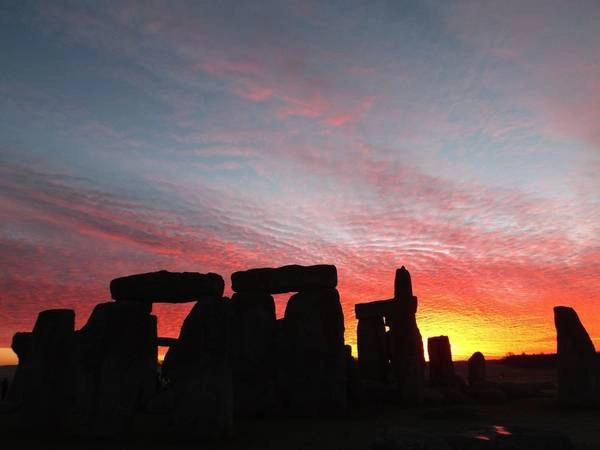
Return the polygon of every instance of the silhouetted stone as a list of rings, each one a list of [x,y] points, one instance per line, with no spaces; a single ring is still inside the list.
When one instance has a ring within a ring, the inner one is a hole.
[[[73,380],[74,332],[75,314],[73,310],[65,309],[44,310],[39,314],[32,332],[31,348],[24,364],[23,405],[23,415],[21,419],[21,426],[25,429],[35,433],[40,432],[57,432],[62,428],[66,412],[72,407],[74,384]]]
[[[18,357],[18,363],[7,397],[8,401],[19,403],[23,400],[23,392],[26,374],[26,369],[24,368],[26,365],[31,351],[32,339],[32,332],[18,332],[13,335],[11,347],[13,351]]]
[[[431,386],[436,387],[455,387],[456,383],[456,378],[452,359],[450,343],[447,336],[438,336],[436,337],[430,337],[428,341],[429,367],[430,381]]]
[[[321,289],[297,293],[289,299],[285,312],[285,352],[284,358],[286,388],[284,398],[291,413],[312,416],[344,408],[347,402],[347,394],[345,374],[344,319],[337,289]]]
[[[486,382],[486,363],[484,355],[480,352],[476,352],[468,359],[468,381],[470,386],[474,386],[478,383]]]
[[[235,414],[245,416],[257,416],[266,414],[273,409],[276,394],[275,383],[275,358],[276,320],[274,299],[271,295],[264,293],[235,293],[232,297],[230,302],[233,310],[233,368],[234,406]]]
[[[168,371],[175,394],[172,422],[177,435],[194,438],[214,438],[223,436],[231,429],[233,418],[233,398],[231,364],[231,354],[232,323],[231,305],[221,298],[206,297],[196,303],[184,321],[176,346],[170,348],[174,351]]]
[[[271,294],[275,294],[325,288],[335,288],[337,284],[337,271],[335,265],[315,265],[311,266],[291,265],[275,268],[260,268],[237,272],[233,273],[231,276],[233,292],[265,292]]]
[[[358,364],[361,379],[381,381],[385,381],[388,370],[389,362],[386,350],[385,326],[382,317],[373,317],[375,318],[358,319],[357,332]]]
[[[395,307],[389,317],[390,327],[391,359],[392,367],[401,400],[410,403],[416,404],[421,402],[423,395],[425,362],[422,338],[416,322],[417,297],[413,296],[409,298],[397,298]],[[406,276],[402,275],[402,279],[406,280]],[[400,292],[406,292],[409,290],[405,289]]]
[[[396,270],[395,276],[394,287],[394,298],[396,299],[410,301],[413,297],[412,285],[410,273],[408,271],[403,265],[401,268]]]
[[[157,346],[168,347],[174,346],[177,342],[177,338],[165,337],[158,337],[157,340]]]
[[[118,300],[146,302],[157,302],[178,303],[194,301],[206,296],[222,297],[224,290],[224,280],[220,275],[213,273],[204,274],[193,272],[169,272],[164,270],[162,271],[132,275],[114,279],[110,282],[110,290],[113,299]]]
[[[146,305],[135,302],[110,302],[96,305],[86,324],[79,332],[77,341],[78,363],[77,405],[72,419],[74,431],[99,436],[111,436],[126,430],[136,410],[146,403],[156,393],[157,351],[157,326],[156,317],[149,314]]]
[[[394,299],[389,299],[387,300],[382,300],[356,304],[355,307],[355,314],[357,319],[362,320],[360,319],[381,318],[390,315],[392,310],[394,306]]]
[[[600,406],[600,364],[592,341],[573,308],[561,306],[556,306],[554,310],[554,319],[557,332],[558,362],[558,400],[562,405],[575,406]]]

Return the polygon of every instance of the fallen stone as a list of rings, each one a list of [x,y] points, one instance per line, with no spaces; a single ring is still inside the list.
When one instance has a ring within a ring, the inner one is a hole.
[[[219,438],[227,434],[231,428],[233,420],[233,395],[231,361],[232,319],[231,304],[221,298],[206,297],[196,303],[184,321],[177,344],[169,350],[175,350],[170,360],[168,372],[174,392],[174,406],[171,417],[174,432],[179,436],[195,439]]]
[[[486,381],[486,363],[484,355],[480,352],[476,352],[468,359],[468,378],[469,386],[473,386]]]
[[[456,378],[452,359],[450,343],[447,336],[438,336],[436,337],[430,337],[428,341],[429,367],[429,375],[430,385],[434,387],[456,387]]]
[[[75,311],[67,309],[54,309],[41,312],[38,316],[31,335],[31,347],[23,367],[23,413],[21,419],[21,428],[30,432],[39,433],[59,432],[63,429],[66,412],[72,407],[74,388],[74,333]],[[23,336],[23,340],[28,339]]]
[[[554,310],[554,319],[557,332],[558,362],[558,400],[560,404],[567,406],[600,407],[600,364],[592,341],[573,308],[561,306],[556,306]]]
[[[340,410],[346,407],[347,403],[346,370],[344,342],[344,320],[338,291],[334,289],[321,289],[301,292],[292,296],[289,300],[285,312],[285,351],[283,364],[285,369],[285,388],[284,396],[286,404],[292,414],[306,416],[316,416]]]
[[[72,419],[73,432],[100,437],[114,436],[127,430],[136,411],[140,409],[156,394],[157,384],[157,326],[156,317],[149,314],[145,305],[135,302],[110,302],[96,305],[87,322],[78,333],[77,344],[77,403]]]
[[[235,293],[230,300],[233,313],[233,369],[234,409],[236,416],[263,416],[273,411],[276,394],[275,381],[276,347],[275,349],[276,327],[275,302],[272,296],[265,293]]]
[[[213,273],[204,274],[193,272],[170,272],[163,270],[162,271],[132,275],[114,279],[110,282],[110,290],[113,299],[126,301],[180,303],[195,301],[205,296],[222,297],[224,290],[224,280],[220,275]]]
[[[265,292],[271,294],[275,294],[293,292],[325,288],[335,288],[337,284],[337,271],[335,265],[315,265],[311,266],[290,265],[277,268],[260,268],[237,272],[233,273],[231,276],[233,292]]]

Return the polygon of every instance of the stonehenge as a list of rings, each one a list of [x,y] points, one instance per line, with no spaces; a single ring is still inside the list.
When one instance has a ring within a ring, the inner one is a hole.
[[[447,336],[428,337],[429,371],[429,381],[431,386],[438,387],[454,387],[456,384],[456,378],[452,358],[450,342]]]
[[[557,335],[558,375],[558,400],[561,405],[583,407],[600,407],[600,358],[587,332],[574,309],[566,306],[556,306],[554,310],[554,319]]]
[[[355,305],[355,313],[358,320],[357,331],[358,362],[359,372],[364,378],[384,382],[389,371],[397,391],[398,399],[405,403],[414,404],[420,403],[423,397],[425,360],[422,338],[416,322],[417,299],[413,294],[410,273],[403,265],[395,274],[393,299],[364,303]],[[384,328],[389,325],[389,332]]]
[[[78,333],[77,344],[76,400],[71,426],[75,432],[89,434],[101,437],[114,435],[125,431],[138,408],[153,396],[156,385],[157,345],[157,324],[156,317],[150,314],[145,305],[134,302],[110,302],[96,305],[87,322]]]
[[[31,345],[25,360],[21,367],[20,380],[22,384],[22,406],[21,427],[24,431],[55,432],[62,430],[64,418],[70,406],[70,402],[73,396],[74,333],[75,315],[74,310],[64,309],[43,310],[38,316],[31,334]]]
[[[233,273],[231,277],[234,294],[231,301],[238,319],[242,315],[255,320],[237,328],[241,338],[234,341],[234,353],[243,357],[235,362],[234,383],[241,395],[235,399],[236,409],[248,415],[261,415],[271,407],[288,414],[313,416],[345,407],[347,400],[346,369],[344,342],[344,320],[337,285],[337,271],[334,265],[317,265],[311,266],[289,265],[284,267],[254,269]],[[294,293],[288,302],[283,319],[276,321],[271,294]],[[248,382],[257,378],[268,386],[253,386]],[[263,395],[258,401],[250,401],[258,395]],[[249,342],[253,342],[253,349],[248,348]],[[273,380],[273,388],[267,385]]]
[[[163,271],[126,276],[110,281],[111,301],[98,303],[81,329],[75,330],[75,312],[64,309],[41,311],[32,331],[15,333],[11,344],[20,361],[7,399],[19,406],[21,429],[34,432],[65,431],[106,438],[126,432],[139,411],[167,413],[173,434],[194,439],[219,438],[230,433],[235,417],[321,416],[339,412],[349,405],[381,398],[405,405],[418,405],[423,401],[426,381],[423,341],[416,320],[418,301],[413,292],[410,272],[403,266],[395,272],[393,298],[355,304],[358,358],[352,358],[352,348],[344,342],[344,316],[337,286],[337,270],[334,265],[292,266],[252,269],[231,274],[233,296],[224,298],[224,280],[219,274]],[[559,404],[570,406],[600,406],[600,362],[588,335],[572,307],[554,308],[558,350]],[[455,373],[448,336],[428,338],[429,369],[428,386],[450,395],[455,388],[468,389]],[[182,324],[178,337],[158,337],[157,317],[151,313],[153,303],[195,303]],[[487,385],[484,355],[476,351],[468,361],[469,388]],[[278,319],[273,294],[291,293],[282,317]],[[158,346],[169,348],[161,367],[158,362]]]
[[[472,387],[478,384],[486,382],[486,363],[484,355],[480,352],[476,352],[468,359],[468,384]]]

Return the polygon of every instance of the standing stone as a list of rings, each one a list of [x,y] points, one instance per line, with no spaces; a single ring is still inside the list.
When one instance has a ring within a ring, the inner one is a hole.
[[[347,394],[345,374],[346,370],[344,343],[344,320],[338,291],[334,289],[321,289],[297,293],[289,299],[285,312],[285,336],[286,352],[284,361],[286,377],[286,385],[285,400],[290,411],[295,414],[312,416],[337,410],[346,406]]]
[[[558,400],[560,404],[567,406],[579,406],[596,407],[600,406],[600,363],[593,344],[588,334],[573,308],[561,306],[556,306],[554,310],[554,319],[557,332],[558,376]]]
[[[181,303],[197,300],[205,296],[211,296],[222,297],[224,289],[224,280],[220,275],[213,273],[204,274],[193,272],[184,272],[180,273],[163,270],[162,271],[131,275],[114,279],[110,283],[110,290],[112,298],[118,301],[136,301],[149,303],[156,302]]]
[[[99,304],[95,307],[86,324],[78,334],[78,376],[77,407],[72,419],[75,431],[98,436],[110,436],[126,431],[136,410],[143,406],[147,400],[155,394],[157,370],[157,324],[155,316],[150,315],[147,306],[136,302],[126,302],[120,303],[110,302]]]
[[[416,322],[417,298],[412,295],[412,286],[409,272],[403,266],[396,271],[395,284],[395,300],[396,304],[389,316],[391,339],[392,365],[399,392],[400,399],[407,403],[419,404],[422,400],[424,385],[424,371],[425,363],[422,338]]]
[[[231,365],[231,305],[221,298],[207,297],[196,303],[184,321],[180,333],[172,358],[169,364],[169,375],[175,395],[175,402],[172,418],[174,430],[178,435],[189,438],[218,438],[228,433],[233,423],[233,397]]]
[[[357,331],[358,365],[360,377],[367,380],[385,381],[388,370],[389,361],[387,357],[385,328],[382,316],[366,319],[358,319]]]
[[[75,314],[73,310],[64,309],[45,310],[39,314],[32,333],[31,348],[24,365],[23,406],[23,414],[21,418],[21,426],[26,430],[43,433],[60,431],[64,424],[65,415],[72,406],[73,400],[73,365],[74,331]]]
[[[454,387],[456,384],[456,378],[452,359],[450,343],[447,335],[428,338],[429,369],[430,377],[430,385],[434,387]]]
[[[476,352],[468,359],[468,376],[469,386],[473,387],[474,386],[479,383],[482,383],[486,381],[486,363],[484,355],[480,352]]]
[[[275,305],[273,297],[266,293],[235,293],[232,297],[230,302],[233,310],[233,357],[232,361],[233,371],[234,409],[236,416],[261,416],[269,412],[273,407],[275,392],[274,384],[275,378],[275,342],[276,324]]]
[[[233,273],[231,277],[233,291],[238,292],[265,292],[271,294],[294,292],[309,290],[333,288],[337,287],[337,271],[335,265],[315,265],[311,266],[289,265],[277,268],[260,268],[237,272]]]
[[[31,350],[32,342],[32,332],[17,332],[13,337],[11,347],[13,351],[18,357],[18,364],[11,384],[9,390],[7,398],[7,401],[19,403],[23,401],[23,392],[26,374],[26,367]]]
[[[413,296],[411,276],[407,269],[403,265],[401,268],[396,270],[394,285],[394,299],[401,299],[410,300]]]

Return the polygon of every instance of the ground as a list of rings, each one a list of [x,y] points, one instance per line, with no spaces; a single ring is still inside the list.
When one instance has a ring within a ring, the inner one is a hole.
[[[4,448],[17,449],[101,449],[108,448],[112,450],[139,449],[147,450],[173,448],[234,449],[286,450],[303,449],[351,450],[368,449],[378,433],[394,426],[408,432],[445,433],[467,432],[495,425],[505,426],[509,431],[515,427],[524,427],[541,431],[559,431],[569,435],[579,449],[600,449],[600,411],[578,410],[562,410],[557,407],[553,398],[549,397],[510,401],[505,403],[487,405],[471,404],[423,407],[418,409],[393,406],[379,407],[365,407],[350,410],[345,417],[314,419],[237,420],[232,435],[222,441],[202,444],[174,443],[168,429],[166,418],[160,415],[140,414],[136,417],[130,437],[119,441],[101,442],[62,441],[41,443],[30,437],[16,434],[12,431],[15,421],[14,415],[0,415],[0,431]],[[489,378],[513,382],[529,382],[554,380],[553,370],[511,368],[491,361],[488,366]],[[457,372],[461,373],[465,369],[463,364],[457,362]]]

